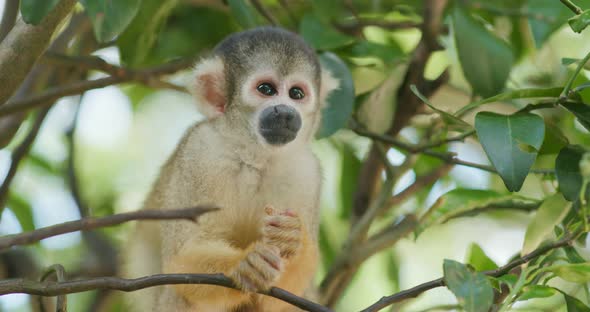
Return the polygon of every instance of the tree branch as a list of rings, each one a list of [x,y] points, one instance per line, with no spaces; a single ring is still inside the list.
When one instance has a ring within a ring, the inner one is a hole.
[[[403,105],[398,105],[390,128],[386,133],[394,138],[422,108],[424,104],[419,101],[410,90],[411,85],[421,86],[427,92],[426,96],[429,96],[449,78],[446,71],[434,81],[427,81],[424,77],[424,71],[428,60],[433,52],[441,48],[437,40],[441,30],[443,13],[448,0],[426,0],[424,4],[423,21],[420,28],[422,36],[417,46],[413,52],[403,81],[396,95],[397,103],[403,103]],[[378,146],[375,141],[371,146],[367,158],[363,163],[357,179],[357,188],[354,194],[351,223],[352,230],[346,242],[349,242],[355,230],[355,225],[363,219],[365,214],[370,214],[372,209],[376,206],[374,202],[382,199],[373,199],[374,194],[382,193],[376,191],[383,166]],[[330,280],[324,279],[321,289],[322,302],[331,307],[340,297],[353,275],[354,268],[341,273],[342,277]]]
[[[442,16],[448,0],[428,0],[424,2],[423,21],[420,28],[422,37],[412,54],[404,80],[396,95],[397,103],[404,103],[398,106],[393,119],[392,126],[386,133],[394,138],[405,127],[413,116],[423,107],[423,103],[411,92],[410,86],[415,85],[426,91],[425,95],[429,96],[449,78],[445,72],[434,82],[427,81],[424,77],[424,72],[426,64],[432,53],[440,48],[437,40],[442,27]],[[377,147],[373,144],[366,159],[363,164],[358,179],[358,187],[354,195],[353,206],[353,224],[367,211],[372,196],[375,192],[382,167],[382,163],[378,154]]]
[[[39,57],[47,48],[54,32],[63,19],[68,15],[77,1],[75,0],[61,0],[49,14],[37,25],[28,25],[20,18],[12,30],[0,44],[0,87],[0,106],[9,98],[23,81]]]
[[[94,80],[76,82],[66,85],[49,89],[43,92],[24,99],[8,101],[4,106],[0,106],[0,117],[17,112],[25,111],[37,107],[50,105],[59,98],[66,96],[79,94],[89,90],[101,88],[115,84],[132,81],[135,81],[150,85],[157,77],[173,73],[188,68],[194,64],[194,60],[191,58],[172,62],[154,67],[139,70],[123,69],[119,75],[102,78]]]
[[[42,282],[52,275],[56,275],[55,276],[58,282],[64,282],[66,279],[65,270],[63,266],[59,264],[55,264],[50,266],[42,276],[40,280]],[[67,312],[67,297],[64,293],[64,295],[59,295],[57,299],[56,308],[56,312]],[[39,297],[39,304],[44,311],[43,306],[43,297]]]
[[[224,287],[237,289],[232,280],[222,274],[157,274],[149,276],[133,279],[127,279],[115,277],[105,277],[58,282],[39,282],[23,279],[13,279],[0,281],[0,295],[22,293],[43,296],[55,296],[82,292],[99,289],[108,289],[129,292],[150,287],[165,285],[184,284],[200,284],[215,285]],[[291,304],[307,311],[316,312],[333,312],[328,308],[293,294],[283,289],[272,287],[270,290],[259,293],[276,298]]]
[[[191,221],[196,221],[202,214],[217,210],[219,209],[211,206],[200,206],[194,208],[175,210],[142,210],[134,212],[124,213],[112,215],[100,218],[91,217],[50,226],[23,233],[8,235],[0,237],[0,250],[19,245],[24,245],[34,243],[46,238],[77,231],[85,231],[98,228],[116,225],[130,221],[137,220],[161,220],[184,219]]]
[[[393,196],[389,199],[388,204],[390,206],[398,205],[406,200],[417,192],[423,189],[424,187],[434,183],[439,179],[447,174],[454,166],[450,164],[446,164],[425,175],[420,177],[416,179],[416,181],[399,193]]]
[[[414,230],[417,224],[416,216],[410,215],[405,217],[402,221],[392,224],[373,236],[365,242],[357,246],[346,246],[344,251],[340,253],[331,266],[324,279],[321,286],[322,290],[326,293],[332,292],[342,286],[342,282],[351,277],[356,272],[356,268],[369,258],[384,249],[391,246]]]
[[[546,253],[552,250],[567,246],[576,238],[576,235],[568,235],[562,239],[550,244],[548,244],[538,248],[530,253],[507,264],[497,269],[488,271],[482,271],[483,274],[494,277],[499,277],[508,273],[515,268],[529,262]],[[390,296],[382,297],[380,300],[360,312],[375,312],[393,304],[410,298],[414,298],[426,291],[435,288],[445,286],[443,278],[440,278],[418,285],[414,287],[397,293]]]
[[[17,100],[27,97],[34,92],[52,85],[62,84],[66,81],[72,81],[78,74],[63,74],[64,70],[52,68],[38,62],[33,67],[10,100]],[[94,36],[90,28],[90,22],[84,13],[79,13],[73,15],[64,29],[51,44],[48,50],[62,53],[72,47],[72,39],[79,34],[90,34],[90,36]],[[0,148],[6,146],[12,139],[21,125],[26,116],[25,112],[12,115],[0,118]],[[78,41],[82,41],[86,38],[81,35]],[[90,53],[90,51],[84,51],[83,52]]]
[[[28,153],[34,141],[49,110],[49,107],[39,112],[34,121],[30,131],[25,138],[15,149],[12,153],[10,166],[1,186],[0,187],[0,215],[3,210],[8,197],[10,186],[15,176],[20,163]]]
[[[390,136],[377,134],[355,126],[352,130],[359,135],[370,138],[374,140],[380,141],[413,154],[419,153],[436,158],[440,159],[447,163],[452,164],[475,168],[492,173],[499,174],[494,167],[471,162],[458,159],[455,153],[434,151],[428,148],[424,148],[424,146],[416,146],[402,142]],[[550,169],[531,169],[530,172],[540,174],[549,174],[554,173],[554,170]]]
[[[0,44],[10,31],[11,31],[15,24],[18,15],[20,0],[9,0],[4,2],[3,14],[1,18],[0,25]]]

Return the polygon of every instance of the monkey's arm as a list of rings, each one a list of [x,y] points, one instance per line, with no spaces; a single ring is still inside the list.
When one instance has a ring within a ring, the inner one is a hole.
[[[312,300],[317,300],[313,283],[313,278],[316,272],[319,254],[317,243],[311,239],[306,230],[302,230],[301,245],[297,252],[285,262],[285,269],[278,281],[273,285],[289,291],[296,295],[305,297]],[[261,300],[262,311],[300,311],[289,304],[285,302],[275,298],[264,296]]]
[[[231,275],[235,269],[253,248],[253,246],[245,250],[232,247],[226,242],[219,240],[214,241],[212,240],[205,241],[197,239],[189,239],[178,252],[163,263],[163,269],[164,273],[223,273],[227,275]],[[188,301],[189,303],[202,305],[223,303],[230,307],[236,306],[248,299],[248,295],[242,292],[230,288],[207,285],[175,285],[174,287],[178,294]]]
[[[206,285],[179,285],[173,286],[177,293],[193,306],[198,307],[204,310],[213,306],[216,310],[223,306],[229,308],[235,307],[248,300],[255,291],[270,288],[279,277],[283,269],[283,261],[278,247],[259,240],[253,242],[245,249],[235,247],[222,239],[203,239],[203,237],[194,236],[187,240],[176,253],[163,260],[164,273],[222,273],[232,278],[239,288],[251,293],[245,292],[223,287]]]

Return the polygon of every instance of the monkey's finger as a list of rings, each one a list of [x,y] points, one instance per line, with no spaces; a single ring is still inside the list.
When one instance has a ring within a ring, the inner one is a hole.
[[[273,268],[278,271],[282,271],[282,261],[280,257],[280,249],[275,246],[266,244],[262,244],[258,243],[254,251],[249,256],[255,257],[260,256],[262,260]]]
[[[268,205],[263,209],[265,209],[265,213],[270,216],[275,215],[276,215],[276,210],[272,205]]]
[[[267,226],[268,227],[274,227],[290,229],[299,229],[301,226],[301,221],[297,218],[291,217],[289,216],[280,215],[276,216],[270,216],[264,219]]]
[[[246,291],[255,292],[258,290],[262,289],[266,286],[264,280],[260,274],[252,267],[250,263],[244,260],[240,263],[237,271],[234,275],[234,279],[236,283],[242,290]]]
[[[286,216],[295,217],[299,218],[298,217],[298,216],[297,212],[290,209],[288,209],[284,211],[279,214]]]
[[[251,274],[256,275],[267,284],[271,283],[277,278],[280,273],[280,269],[281,267],[280,262],[280,258],[278,263],[275,261],[268,258],[268,256],[256,253],[252,253],[247,259],[248,264],[253,268]]]
[[[264,237],[270,240],[285,241],[299,241],[301,238],[301,230],[298,228],[290,228],[288,229],[270,226],[265,228]]]

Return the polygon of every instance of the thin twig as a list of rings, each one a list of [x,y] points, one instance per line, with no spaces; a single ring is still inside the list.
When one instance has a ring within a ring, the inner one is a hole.
[[[416,146],[402,142],[390,136],[378,134],[356,127],[351,129],[358,134],[375,140],[387,143],[395,147],[406,151],[410,153],[421,153],[425,155],[440,159],[447,163],[469,167],[470,167],[497,174],[498,172],[492,166],[475,163],[458,159],[455,153],[434,151],[430,149],[423,149],[422,146]],[[550,174],[554,173],[554,170],[550,169],[531,169],[529,172],[539,174]]]
[[[65,271],[64,267],[60,264],[55,264],[50,266],[42,276],[40,280],[42,282],[46,280],[50,275],[55,275],[58,282],[63,282],[66,280]],[[56,312],[67,312],[67,296],[64,294],[57,296]],[[39,305],[44,312],[44,309],[43,297],[39,297]]]
[[[275,26],[279,25],[279,24],[276,19],[263,5],[259,0],[251,0],[251,2],[256,9],[271,25]]]
[[[132,81],[135,81],[149,85],[153,85],[155,77],[171,74],[190,67],[194,64],[194,60],[190,58],[180,60],[150,68],[135,70],[126,69],[121,76],[111,76],[94,80],[76,82],[66,85],[49,89],[39,94],[24,99],[9,101],[4,105],[0,106],[0,116],[4,116],[13,113],[28,110],[40,106],[45,106],[50,105],[56,100],[64,96],[75,95],[89,90],[101,88],[115,84]]]
[[[293,13],[289,5],[287,0],[279,0],[279,3],[283,9],[287,14],[289,18],[293,28],[296,28],[298,23],[296,16]]]
[[[410,233],[417,227],[417,221],[414,215],[405,216],[402,221],[390,225],[361,244],[340,254],[338,258],[334,260],[325,280],[328,281],[338,278],[338,276],[346,276],[345,272],[350,271],[350,275],[356,272],[355,268],[372,256],[386,248],[390,247]]]
[[[53,296],[76,293],[100,289],[108,289],[129,292],[150,287],[166,285],[183,284],[201,284],[214,285],[236,289],[236,287],[230,278],[222,274],[158,274],[134,279],[127,279],[115,277],[105,277],[86,279],[58,282],[39,282],[23,279],[12,279],[0,281],[0,295],[22,293],[43,296]],[[272,287],[272,289],[259,293],[276,298],[291,304],[307,311],[316,312],[333,312],[328,308],[293,294],[283,289]]]
[[[524,8],[515,8],[517,9],[506,7],[497,7],[484,2],[476,1],[464,1],[467,5],[474,9],[478,9],[489,12],[495,14],[506,16],[524,17],[549,23],[555,23],[557,19],[553,16],[545,15],[530,11]]]
[[[416,151],[420,152],[419,151],[433,148],[441,146],[449,143],[456,142],[464,142],[466,138],[467,138],[475,134],[475,130],[470,130],[472,131],[467,131],[459,135],[441,140],[428,143],[426,143],[416,146],[415,152]]]
[[[139,82],[153,88],[164,88],[186,93],[188,92],[186,88],[169,82],[158,79],[158,77],[143,77],[134,70],[108,63],[103,59],[97,56],[72,56],[48,51],[44,55],[43,61],[60,65],[75,66],[73,67],[89,70],[97,70],[108,74],[113,77],[122,77],[135,76],[139,78]]]
[[[117,214],[99,218],[91,217],[50,226],[23,233],[8,235],[0,237],[0,250],[19,245],[24,245],[34,243],[46,238],[77,231],[85,231],[98,228],[116,225],[130,221],[137,220],[161,220],[184,219],[196,222],[198,218],[205,213],[218,210],[218,208],[210,206],[199,206],[194,208],[175,210],[144,210],[133,212]]]
[[[67,55],[50,51],[46,51],[41,60],[42,62],[55,64],[58,65],[68,65],[91,70],[98,70],[109,74],[113,76],[121,76],[125,75],[125,69],[107,62],[103,59],[97,56],[87,55]]]
[[[569,0],[560,0],[561,2],[573,12],[578,15],[583,13],[583,10],[579,7]]]
[[[0,188],[0,214],[2,211],[8,198],[10,186],[15,176],[20,163],[28,153],[32,145],[36,138],[44,120],[50,108],[45,108],[38,113],[31,127],[30,131],[22,142],[16,147],[11,156],[11,164]]]
[[[443,278],[440,278],[418,285],[414,287],[397,293],[390,296],[383,297],[378,301],[360,312],[375,312],[393,304],[410,298],[414,298],[426,291],[435,288],[445,286]],[[499,277],[506,274],[515,268],[537,258],[538,257],[552,250],[569,245],[576,237],[576,235],[568,235],[562,239],[550,244],[545,245],[520,258],[517,259],[495,270],[484,271],[481,273],[494,277]]]
[[[403,202],[409,198],[417,192],[421,190],[426,186],[434,183],[443,176],[447,174],[454,166],[451,164],[446,164],[434,170],[427,175],[420,177],[413,183],[402,191],[397,194],[393,196],[389,199],[388,204],[390,206],[398,205]]]
[[[405,104],[397,107],[391,126],[386,133],[394,138],[425,105],[418,101],[410,89],[410,85],[416,85],[425,90],[428,97],[449,79],[447,70],[433,81],[426,80],[424,73],[427,63],[432,53],[442,48],[438,42],[438,38],[442,28],[443,13],[448,1],[444,0],[426,0],[423,6],[423,22],[420,26],[422,35],[418,44],[412,53],[403,81],[396,94],[397,102]],[[370,214],[375,201],[374,196],[380,193],[378,189],[383,165],[377,146],[374,141],[358,175],[357,182],[358,186],[353,196],[353,204],[351,222],[351,231],[347,240],[348,243],[356,228],[356,224],[366,220],[364,214]],[[333,279],[326,278],[322,281],[321,294],[322,302],[330,306],[334,305],[341,296],[352,278],[354,270],[348,270]]]

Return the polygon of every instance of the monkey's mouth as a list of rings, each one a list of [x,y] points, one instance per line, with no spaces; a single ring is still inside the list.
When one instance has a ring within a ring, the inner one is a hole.
[[[298,130],[293,130],[286,128],[260,128],[260,133],[267,143],[274,145],[282,145],[288,143],[292,141],[296,138]]]

